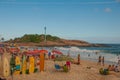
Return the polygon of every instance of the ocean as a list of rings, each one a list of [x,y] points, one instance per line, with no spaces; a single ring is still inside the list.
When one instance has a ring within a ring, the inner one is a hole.
[[[81,58],[81,59],[94,61],[97,62],[98,61],[98,57],[100,56],[104,56],[105,60],[105,63],[114,64],[116,64],[120,58],[120,44],[104,44],[108,46],[104,47],[77,47],[73,46],[63,47],[53,47],[61,51],[62,53],[63,51],[63,54],[67,55],[69,53],[71,57],[75,58],[76,57],[77,59],[77,55],[80,54]]]

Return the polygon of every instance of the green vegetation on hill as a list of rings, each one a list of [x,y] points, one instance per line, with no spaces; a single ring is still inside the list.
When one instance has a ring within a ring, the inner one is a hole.
[[[98,46],[99,47],[103,45],[95,44],[91,44],[85,41],[81,40],[70,40],[62,39],[58,37],[50,35],[46,35],[46,41],[47,41],[45,44],[44,40],[45,42],[45,35],[44,34],[38,35],[40,34],[25,34],[24,36],[13,39],[14,40],[10,39],[11,40],[4,42],[7,43],[19,43],[20,45],[35,46],[83,46],[81,47],[85,46],[83,47],[88,46],[86,47],[91,46]]]
[[[36,34],[26,34],[20,38],[16,38],[13,40],[9,40],[12,42],[31,42],[36,43],[43,42],[45,39],[45,35],[43,34],[40,35]],[[46,35],[46,40],[49,41],[59,41],[61,39],[59,37],[48,35]]]

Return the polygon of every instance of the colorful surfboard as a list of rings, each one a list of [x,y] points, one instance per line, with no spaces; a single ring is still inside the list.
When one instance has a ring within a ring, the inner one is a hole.
[[[40,72],[43,71],[44,71],[44,53],[40,53]]]
[[[15,66],[16,66],[14,74],[20,74],[21,65],[20,58],[21,57],[16,56],[15,61]]]
[[[34,58],[35,57],[31,56],[29,58],[29,73],[33,73],[34,72],[35,64]]]
[[[0,75],[2,75],[2,58],[0,53]]]
[[[10,66],[11,76],[14,72],[15,68],[15,59],[13,55],[12,54],[10,61]]]
[[[2,66],[3,64],[2,70],[3,68],[3,76],[6,77],[10,75],[10,67],[9,62],[6,56],[3,56],[3,60],[1,61],[3,61]]]
[[[26,58],[24,54],[22,61],[22,74],[25,74],[26,73],[27,65]]]

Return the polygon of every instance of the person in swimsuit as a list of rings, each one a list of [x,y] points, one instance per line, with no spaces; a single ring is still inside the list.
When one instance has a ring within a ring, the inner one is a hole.
[[[101,56],[99,56],[98,61],[98,65],[101,65]]]

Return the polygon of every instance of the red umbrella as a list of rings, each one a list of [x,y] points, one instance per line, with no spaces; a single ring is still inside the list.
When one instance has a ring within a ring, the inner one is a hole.
[[[39,55],[39,53],[48,53],[48,51],[46,50],[30,50],[25,52],[24,53],[24,54],[29,55]]]
[[[52,53],[57,54],[64,54],[60,51],[58,50],[52,50]]]
[[[44,49],[40,50],[39,49],[39,53],[48,53],[48,51]]]
[[[30,50],[25,52],[24,53],[24,54],[29,55],[39,55],[39,52],[38,51]]]
[[[18,53],[20,50],[17,48],[10,48],[10,52],[13,53]]]

